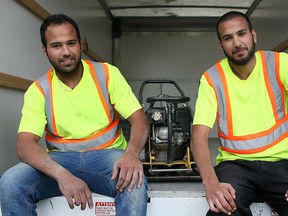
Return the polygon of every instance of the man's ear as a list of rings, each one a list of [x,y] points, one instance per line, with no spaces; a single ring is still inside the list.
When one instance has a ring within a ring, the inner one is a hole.
[[[254,43],[257,43],[257,35],[255,30],[253,29],[251,33],[252,33],[252,38],[253,36]]]
[[[221,41],[218,41],[218,45],[221,51],[222,53],[223,51],[223,47]]]
[[[47,51],[45,47],[43,46],[42,45],[42,49],[43,55],[47,58],[48,58]]]

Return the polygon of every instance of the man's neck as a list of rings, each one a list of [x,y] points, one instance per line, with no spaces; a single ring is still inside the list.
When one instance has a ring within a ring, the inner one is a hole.
[[[229,61],[229,65],[232,71],[239,79],[243,80],[247,80],[250,75],[252,72],[254,68],[256,63],[256,59],[255,55],[254,55],[249,62],[245,65],[236,65]]]
[[[62,82],[66,85],[73,89],[74,88],[77,86],[81,79],[83,74],[83,71],[84,69],[82,64],[80,64],[78,68],[74,71],[70,73],[72,74],[57,73],[57,70],[56,73],[58,77],[61,81]]]

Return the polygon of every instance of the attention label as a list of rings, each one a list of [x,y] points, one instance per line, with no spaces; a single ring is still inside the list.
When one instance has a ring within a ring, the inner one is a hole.
[[[95,215],[98,216],[114,216],[116,215],[115,204],[114,202],[96,202],[95,205]]]

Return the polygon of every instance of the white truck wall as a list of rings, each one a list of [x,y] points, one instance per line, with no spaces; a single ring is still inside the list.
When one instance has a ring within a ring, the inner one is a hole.
[[[170,79],[176,81],[183,90],[186,96],[189,96],[191,100],[189,103],[193,111],[194,109],[200,77],[202,72],[214,64],[215,60],[223,57],[223,54],[219,50],[215,34],[198,34],[194,35],[188,34],[178,34],[170,35],[158,34],[142,35],[124,34],[121,39],[121,54],[120,67],[133,88],[134,92],[138,94],[140,85],[144,80],[151,79]],[[143,99],[149,96],[155,96],[161,93],[152,89],[148,90]]]
[[[190,105],[194,109],[200,75],[223,56],[218,47],[215,33],[207,34],[191,33],[163,34],[128,34],[124,33],[120,39],[119,57],[116,61],[122,72],[132,87],[137,96],[141,83],[147,79],[173,79],[182,87],[186,95],[191,98]],[[1,31],[0,40],[0,72],[6,73],[28,79],[34,80],[47,71],[51,66],[42,53],[39,32],[39,28],[42,22],[39,18],[32,14],[15,0],[0,0],[0,27]],[[86,36],[89,47],[103,59],[108,62],[112,63],[112,44],[111,23],[96,0],[85,0],[85,6],[82,1],[58,0],[35,0],[50,13],[65,13],[73,17],[79,25],[82,38]],[[15,153],[16,136],[23,102],[23,92],[4,88],[0,88],[0,149],[0,175],[9,167],[18,162]],[[273,7],[282,4],[287,4],[287,0],[261,0],[259,7],[251,14],[251,19],[258,36],[257,49],[271,49],[288,38],[288,30],[286,26],[287,14],[284,7]],[[145,96],[155,96],[159,92],[150,88]],[[211,137],[217,137],[214,127]]]

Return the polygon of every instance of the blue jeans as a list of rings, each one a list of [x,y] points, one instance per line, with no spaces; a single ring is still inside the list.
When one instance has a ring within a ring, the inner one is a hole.
[[[252,216],[252,213],[249,207],[253,202],[260,201],[264,201],[277,212],[279,216],[288,216],[288,203],[285,198],[285,193],[288,188],[288,160],[285,160],[276,162],[254,161],[234,160],[236,161],[226,161],[222,162],[215,167],[216,174],[220,182],[230,183],[236,191],[236,201],[237,210],[231,214],[234,216]],[[208,210],[207,216],[224,216],[224,213],[216,213]]]
[[[101,150],[85,152],[51,152],[50,155],[55,161],[63,166],[75,176],[83,180],[87,184],[91,191],[97,193],[109,196],[115,198],[116,216],[146,216],[147,202],[148,197],[147,192],[147,182],[146,178],[140,189],[135,186],[131,193],[127,191],[128,186],[122,193],[121,191],[114,189],[118,179],[112,181],[111,179],[113,166],[116,160],[117,160],[123,155],[123,150],[113,149]],[[11,168],[4,173],[0,180],[0,192],[2,216],[33,216],[37,215],[36,210],[36,203],[44,199],[62,195],[59,189],[58,184],[55,180],[40,172],[25,163],[19,163],[19,164]]]

